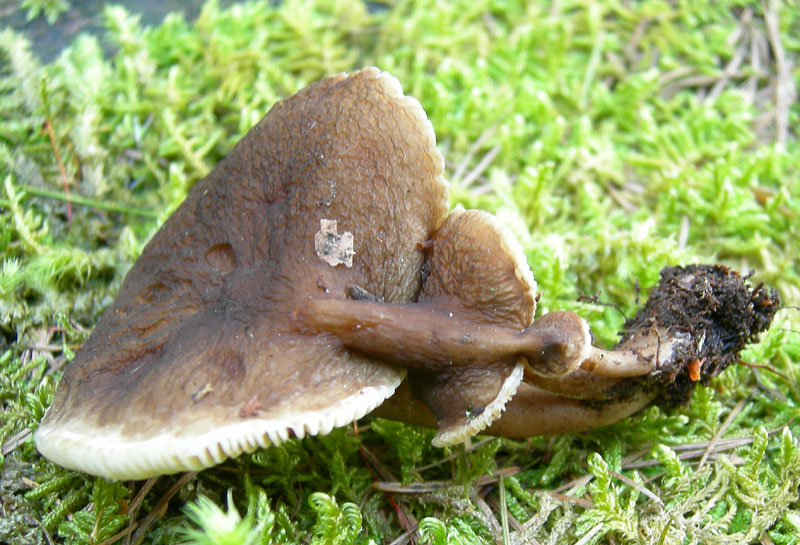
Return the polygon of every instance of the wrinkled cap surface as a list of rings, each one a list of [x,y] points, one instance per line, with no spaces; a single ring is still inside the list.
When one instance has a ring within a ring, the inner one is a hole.
[[[351,352],[332,335],[315,332],[290,312],[306,297],[346,298],[348,286],[360,285],[385,302],[408,302],[419,293],[423,256],[418,247],[441,225],[447,210],[447,185],[433,130],[417,100],[403,95],[398,80],[373,68],[348,75],[340,75],[317,82],[276,105],[193,190],[147,246],[126,277],[117,298],[65,372],[52,404],[36,435],[36,445],[46,457],[64,466],[111,478],[130,479],[210,466],[222,460],[289,437],[326,432],[364,415],[392,394],[405,372],[384,362]],[[352,234],[352,266],[331,265],[316,254],[314,241],[323,220],[336,220],[339,232]]]

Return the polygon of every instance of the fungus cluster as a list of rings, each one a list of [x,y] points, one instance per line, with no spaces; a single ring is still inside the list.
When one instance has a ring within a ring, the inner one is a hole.
[[[743,345],[768,326],[779,303],[777,294],[760,287],[751,290],[737,273],[719,266],[665,269],[654,295],[626,328],[622,341],[613,351],[595,348],[586,322],[571,312],[553,312],[534,320],[537,287],[519,243],[491,214],[458,208],[448,215],[448,187],[432,127],[418,101],[403,94],[398,80],[383,72],[369,68],[320,80],[274,106],[206,178],[197,184],[144,250],[92,334],[67,368],[35,439],[40,453],[60,465],[113,479],[133,479],[202,468],[285,439],[326,433],[376,410],[381,415],[437,428],[434,445],[453,445],[481,431],[512,436],[580,431],[619,420],[652,402],[682,402],[698,377],[707,380],[731,362]]]

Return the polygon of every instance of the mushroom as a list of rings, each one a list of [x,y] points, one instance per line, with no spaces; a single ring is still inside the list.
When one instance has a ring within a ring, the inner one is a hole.
[[[387,303],[410,302],[420,289],[423,254],[416,248],[442,224],[448,208],[448,186],[431,124],[416,99],[404,96],[398,80],[374,68],[348,75],[341,74],[313,84],[276,105],[190,193],[145,248],[125,278],[118,295],[63,375],[53,402],[35,435],[36,446],[44,456],[63,466],[115,479],[134,479],[214,465],[226,458],[295,436],[324,433],[364,416],[392,394],[405,375],[403,368],[348,348],[331,334],[312,331],[291,313],[299,303],[313,296],[345,299],[349,286],[361,286]],[[319,253],[339,254],[341,263]]]
[[[147,246],[126,277],[115,300],[66,371],[34,441],[42,454],[57,464],[110,478],[133,479],[203,467],[289,438],[325,433],[377,409],[377,414],[437,428],[434,445],[453,445],[481,431],[513,436],[583,430],[616,421],[655,401],[681,402],[696,383],[687,376],[707,378],[720,371],[747,341],[768,325],[777,306],[777,294],[748,289],[733,271],[697,268],[668,273],[614,350],[594,348],[587,322],[572,312],[553,312],[534,320],[537,287],[518,241],[489,213],[457,208],[448,216],[447,184],[432,128],[417,100],[403,95],[398,80],[373,68],[321,80],[276,105],[205,179],[198,183]],[[718,317],[736,313],[735,326]]]

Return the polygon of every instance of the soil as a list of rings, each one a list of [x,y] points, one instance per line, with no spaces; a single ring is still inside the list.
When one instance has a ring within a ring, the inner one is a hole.
[[[776,289],[769,290],[760,284],[754,287],[748,286],[747,277],[722,265],[691,265],[686,267],[668,267],[662,270],[660,281],[636,316],[625,323],[621,343],[637,333],[658,326],[687,335],[689,342],[683,343],[672,358],[657,371],[646,377],[625,382],[625,390],[642,388],[651,391],[656,388],[659,392],[654,404],[673,406],[687,402],[696,384],[705,384],[738,359],[740,351],[748,344],[756,341],[760,333],[767,329],[780,306],[780,298]]]

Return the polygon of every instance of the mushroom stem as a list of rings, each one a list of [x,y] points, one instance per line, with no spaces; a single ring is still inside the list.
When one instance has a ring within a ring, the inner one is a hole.
[[[581,401],[557,395],[523,383],[515,395],[506,405],[503,415],[484,432],[493,435],[509,437],[523,437],[582,432],[610,424],[627,417],[646,406],[651,402],[655,394],[639,392],[624,401],[616,400],[609,401],[598,408],[585,405]],[[428,406],[413,395],[406,382],[392,396],[372,413],[378,416],[433,428],[437,427],[437,419]]]
[[[335,335],[350,348],[417,370],[445,369],[451,366],[501,360],[518,352],[520,332],[512,328],[471,321],[463,310],[451,312],[436,305],[435,300],[406,304],[391,304],[361,300],[312,299],[301,313],[303,321],[317,331],[322,330]]]
[[[322,330],[335,335],[351,348],[417,370],[445,369],[454,366],[464,366],[498,361],[513,357],[525,356],[531,372],[546,377],[562,377],[574,371],[597,350],[591,346],[591,334],[585,321],[572,312],[554,312],[544,316],[525,329],[499,326],[477,318],[468,310],[442,307],[435,297],[418,303],[392,304],[361,300],[311,299],[304,310],[296,310],[295,314],[317,331]],[[610,358],[601,354],[594,359],[601,370],[619,368],[617,360],[607,363]]]
[[[550,435],[582,432],[614,423],[631,415],[650,404],[656,394],[640,392],[625,400],[610,400],[599,407],[589,406],[578,400],[568,398],[544,391],[523,382],[515,395],[507,404],[503,415],[485,431],[489,434],[510,437],[527,437],[537,435]]]
[[[581,364],[581,369],[595,375],[613,378],[625,378],[646,375],[658,368],[658,359],[655,352],[648,354],[622,350],[606,350],[594,347],[588,356]]]
[[[593,401],[602,401],[614,397],[613,388],[619,385],[623,379],[606,377],[591,373],[580,368],[567,376],[558,378],[549,378],[538,375],[526,368],[524,372],[523,381],[539,389],[547,391],[557,395],[569,398]]]
[[[621,350],[606,350],[595,347],[581,364],[581,369],[593,374],[613,378],[623,378],[648,374],[656,368],[657,358],[653,358],[653,354],[643,354]]]
[[[393,304],[362,300],[311,299],[304,311],[297,311],[311,327],[336,335],[349,347],[412,369],[429,370],[434,366],[441,368],[497,361],[511,357],[523,356],[527,359],[526,380],[533,383],[532,375],[548,378],[557,378],[569,375],[579,368],[594,375],[616,379],[647,375],[658,368],[660,363],[669,359],[673,352],[674,335],[655,329],[648,330],[613,350],[604,350],[591,345],[591,333],[585,321],[574,313],[560,311],[546,314],[523,330],[500,326],[474,319],[470,311],[453,307],[445,308],[434,298],[417,303]],[[602,390],[595,388],[592,397]]]
[[[611,399],[618,395],[615,387],[619,386],[625,379],[649,375],[663,366],[671,366],[676,364],[676,350],[687,342],[687,338],[668,328],[649,328],[628,337],[613,350],[605,350],[591,346],[587,358],[582,361],[580,368],[567,376],[558,378],[539,376],[533,369],[525,368],[524,381],[538,388],[566,397],[575,399],[599,401]]]
[[[604,350],[593,346],[589,356],[581,363],[581,369],[599,376],[620,379],[647,375],[657,370],[664,365],[673,361],[678,347],[688,344],[689,339],[675,328],[659,327],[651,327],[631,335],[612,350]]]

